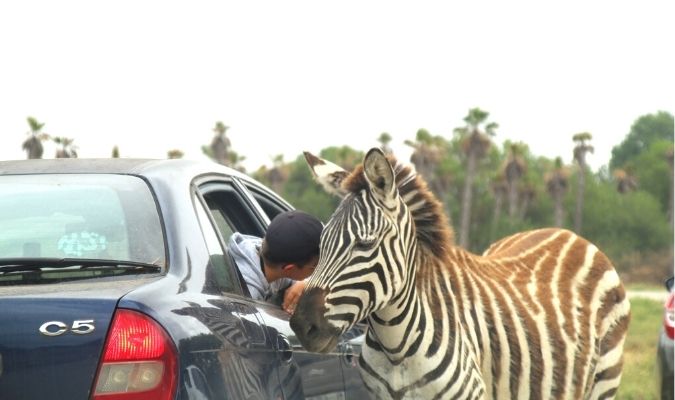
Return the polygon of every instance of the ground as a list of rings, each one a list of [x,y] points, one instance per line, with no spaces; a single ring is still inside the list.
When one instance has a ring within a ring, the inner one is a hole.
[[[656,349],[658,341],[660,327],[663,322],[663,305],[665,298],[665,290],[647,290],[633,291],[629,286],[629,296],[631,300],[632,318],[624,349],[625,358],[622,381],[617,395],[617,399],[647,400],[658,399],[656,356]]]

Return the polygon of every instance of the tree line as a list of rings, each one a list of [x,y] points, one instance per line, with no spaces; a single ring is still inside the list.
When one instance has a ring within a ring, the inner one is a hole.
[[[479,253],[492,242],[509,234],[527,229],[554,226],[570,229],[591,240],[607,253],[622,273],[637,280],[659,282],[665,275],[672,274],[673,256],[673,115],[663,111],[638,117],[622,141],[614,146],[609,164],[595,172],[589,171],[586,159],[594,151],[592,134],[588,132],[570,133],[574,145],[571,164],[564,163],[562,156],[553,159],[533,154],[526,143],[505,140],[500,148],[493,141],[499,130],[498,123],[490,120],[488,111],[472,107],[463,120],[464,124],[455,128],[448,138],[419,128],[413,140],[403,142],[413,150],[409,160],[399,160],[412,163],[444,206],[456,233],[458,245]],[[264,165],[249,174],[300,208],[326,221],[335,209],[339,199],[328,196],[315,184],[302,156],[287,162],[278,154],[270,167]],[[235,151],[227,135],[228,126],[219,120],[214,127],[211,142],[202,146],[202,152],[218,163],[246,172],[242,164],[246,157]],[[43,123],[28,117],[30,130],[23,146],[29,158],[42,158],[42,140],[53,140],[59,145],[56,157],[77,157],[73,139],[42,134]],[[367,149],[342,145],[321,149],[320,156],[348,169],[360,163]],[[383,131],[377,138],[383,151],[391,153],[392,136]],[[183,152],[176,149],[167,152],[167,158],[182,158]],[[110,156],[119,158],[119,149],[115,148]]]
[[[410,159],[400,161],[412,163],[444,205],[456,234],[458,244],[475,252],[482,252],[495,240],[522,230],[553,226],[570,229],[588,238],[607,253],[627,279],[659,283],[673,271],[673,116],[666,112],[645,115],[636,119],[625,138],[613,148],[610,163],[596,172],[588,170],[587,156],[594,151],[592,134],[588,132],[571,133],[570,139],[574,144],[571,164],[564,163],[562,156],[553,159],[533,154],[526,143],[505,140],[501,148],[492,141],[498,132],[498,123],[490,120],[488,112],[475,108],[470,110],[464,119],[465,124],[456,128],[450,137],[435,134],[420,128],[413,139],[404,142],[413,149]],[[278,155],[271,167],[262,166],[251,175],[279,193],[297,207],[312,213],[326,221],[335,209],[339,201],[327,195],[314,183],[302,156],[287,163]],[[321,150],[320,156],[348,169],[361,162],[367,149],[345,146],[331,147]],[[382,149],[390,152],[391,135],[384,132],[377,139]]]

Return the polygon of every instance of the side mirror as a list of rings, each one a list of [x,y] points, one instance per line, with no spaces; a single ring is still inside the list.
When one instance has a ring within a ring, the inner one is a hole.
[[[675,279],[671,276],[670,278],[666,279],[665,284],[665,286],[668,291],[672,291],[673,289],[673,279]]]

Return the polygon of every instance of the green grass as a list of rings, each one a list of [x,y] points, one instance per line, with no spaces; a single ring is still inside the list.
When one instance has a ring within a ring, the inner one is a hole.
[[[666,289],[664,284],[660,285],[653,284],[649,283],[633,283],[626,285],[626,291],[653,291],[666,293]]]
[[[628,399],[643,400],[659,398],[656,377],[657,372],[656,363],[656,350],[659,332],[663,319],[663,306],[660,302],[646,299],[632,299],[631,304],[632,317],[624,348],[624,366],[621,384],[616,399]]]

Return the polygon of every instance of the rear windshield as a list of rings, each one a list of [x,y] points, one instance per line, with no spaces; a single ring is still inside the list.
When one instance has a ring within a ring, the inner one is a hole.
[[[165,248],[162,228],[155,201],[146,182],[136,176],[105,174],[45,174],[39,175],[14,175],[0,176],[0,259],[29,259],[52,258],[116,260],[165,266]]]

